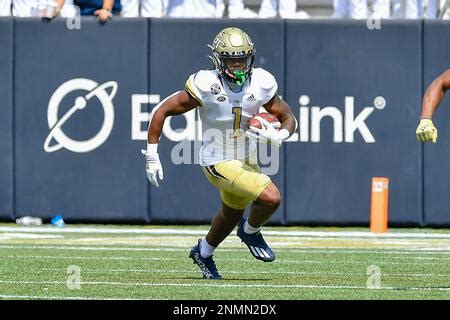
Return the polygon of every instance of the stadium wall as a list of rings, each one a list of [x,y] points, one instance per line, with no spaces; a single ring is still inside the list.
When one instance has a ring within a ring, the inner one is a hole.
[[[32,215],[47,219],[61,213],[67,222],[132,223],[208,223],[220,207],[220,194],[209,184],[196,163],[200,128],[196,111],[172,119],[166,123],[159,150],[164,170],[164,179],[159,188],[149,187],[140,150],[145,147],[148,116],[158,102],[173,92],[183,89],[187,77],[199,69],[210,68],[207,45],[220,29],[232,24],[243,28],[252,36],[257,48],[255,65],[271,71],[278,80],[281,94],[290,105],[299,122],[297,133],[282,149],[279,157],[280,171],[272,177],[283,193],[283,205],[277,212],[272,222],[276,224],[323,225],[369,225],[371,179],[374,175],[390,178],[389,216],[390,226],[450,226],[450,219],[445,180],[450,170],[442,170],[448,151],[446,137],[449,130],[442,110],[437,118],[440,137],[439,144],[422,146],[415,137],[423,90],[435,76],[447,69],[449,28],[446,22],[402,21],[382,21],[379,29],[368,28],[365,21],[312,20],[308,21],[260,20],[215,20],[115,19],[102,26],[94,18],[82,18],[78,28],[72,28],[61,18],[47,23],[37,19],[1,18],[0,23],[0,90],[2,113],[0,120],[0,219],[8,221],[17,216]]]
[[[450,187],[449,183],[450,163],[450,125],[449,121],[450,117],[450,98],[447,93],[442,102],[434,118],[435,125],[438,129],[439,136],[437,145],[424,144],[423,149],[423,157],[424,165],[423,169],[424,201],[424,223],[427,225],[434,225],[438,226],[450,224],[450,204],[449,195]],[[450,25],[449,21],[427,21],[424,25],[424,41],[423,46],[424,50],[423,61],[423,84],[425,90],[436,77],[449,68],[450,62],[450,44],[448,40],[450,36]]]
[[[0,113],[0,171],[0,219],[9,220],[13,218],[13,190],[14,186],[13,175],[14,170],[13,161],[13,69],[13,19],[0,18]]]
[[[295,223],[330,224],[339,223],[369,225],[371,178],[375,176],[387,176],[390,180],[389,222],[394,224],[420,225],[422,221],[421,158],[421,145],[414,139],[421,99],[421,35],[422,21],[383,21],[380,30],[369,30],[364,23],[356,21],[287,21],[286,26],[286,99],[296,112],[301,124],[300,138],[304,141],[286,144],[286,207],[287,221]],[[333,115],[335,120],[326,115],[318,127],[316,119],[319,113]],[[355,130],[358,117],[360,126]],[[302,95],[304,101],[299,101]]]

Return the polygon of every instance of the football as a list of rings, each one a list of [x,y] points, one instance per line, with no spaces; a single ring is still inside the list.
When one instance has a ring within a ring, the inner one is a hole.
[[[273,127],[278,128],[276,129],[280,128],[281,124],[279,120],[273,115],[269,113],[264,112],[262,113],[258,113],[248,120],[248,126],[251,127],[249,126],[255,127],[261,129],[262,125],[260,121],[261,118],[264,119],[273,125]]]

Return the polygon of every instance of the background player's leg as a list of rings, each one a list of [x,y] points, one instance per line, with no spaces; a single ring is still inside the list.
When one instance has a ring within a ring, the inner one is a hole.
[[[277,187],[272,183],[270,183],[259,196],[252,204],[250,209],[250,213],[248,218],[248,222],[251,227],[258,228],[265,224],[268,221],[279,206],[281,201],[281,196],[279,191]]]
[[[206,239],[209,245],[216,247],[231,233],[238,223],[242,217],[245,209],[236,210],[228,206],[222,201],[222,208],[215,217],[212,221],[210,229],[206,237]]]

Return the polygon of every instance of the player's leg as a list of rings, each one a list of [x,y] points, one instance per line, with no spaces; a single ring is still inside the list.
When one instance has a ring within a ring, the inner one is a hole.
[[[251,253],[255,258],[267,262],[275,261],[275,255],[272,250],[265,241],[260,231],[261,226],[265,224],[271,217],[280,205],[281,197],[278,189],[271,181],[257,197],[253,202],[250,209],[250,213],[248,219],[242,219],[238,225],[237,235],[248,247]]]
[[[240,162],[231,162],[218,166],[221,168],[220,173],[215,166],[204,167],[203,170],[206,177],[212,184],[220,190],[222,201],[222,208],[213,219],[211,225],[210,229],[207,235],[204,239],[199,239],[197,245],[193,247],[189,255],[200,268],[204,278],[213,279],[222,279],[217,270],[213,257],[213,252],[218,246],[232,231],[238,222],[242,217],[245,207],[252,201],[250,199],[233,194],[225,190],[231,190],[231,185],[236,173],[239,171]]]
[[[235,196],[239,194],[242,198],[241,202],[233,202],[234,205],[239,205],[243,208],[254,202],[248,220],[242,219],[238,224],[237,235],[247,246],[254,258],[267,262],[275,261],[275,255],[264,239],[260,231],[260,227],[269,220],[280,204],[280,193],[277,187],[273,184],[268,176],[261,174],[258,164],[250,159],[249,162],[241,163],[237,172],[233,177],[228,194]],[[217,171],[223,172],[224,177],[231,170],[222,170],[228,168],[219,167]]]
[[[242,217],[244,212],[244,209],[235,209],[227,205],[222,201],[222,208],[214,218],[211,224],[210,229],[205,239],[209,245],[213,247],[217,247],[233,230]]]
[[[250,158],[249,161],[232,160],[202,168],[209,181],[221,190],[221,194],[222,200],[227,206],[236,210],[244,210],[250,203],[255,202],[261,204],[263,209],[259,210],[259,215],[252,218],[257,225],[257,229],[251,227],[245,219],[239,220],[237,235],[248,247],[253,256],[258,259],[264,261],[272,261],[276,258],[274,254],[263,238],[259,229],[260,225],[268,220],[275,211],[279,204],[280,198],[278,189],[272,183],[269,177],[261,173],[258,164]],[[230,228],[232,224],[230,221]]]
[[[248,220],[249,225],[254,228],[259,228],[263,225],[270,220],[271,217],[278,208],[280,204],[281,200],[281,196],[279,191],[277,187],[271,182],[263,191],[253,203],[252,203]]]
[[[205,238],[199,239],[197,245],[193,247],[189,255],[200,268],[204,278],[213,279],[221,279],[221,277],[217,270],[217,268],[213,259],[213,255],[214,251],[225,238],[232,232],[236,225],[242,217],[245,209],[236,209],[228,205],[222,200],[222,208],[214,218],[211,224],[210,230]],[[232,199],[237,199],[241,201],[243,200],[225,192],[221,192],[222,198],[232,202]]]

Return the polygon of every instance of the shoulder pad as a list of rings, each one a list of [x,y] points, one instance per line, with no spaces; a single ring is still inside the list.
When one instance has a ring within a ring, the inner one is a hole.
[[[193,78],[194,83],[193,83],[197,89],[203,93],[205,93],[210,92],[211,88],[211,86],[215,83],[220,83],[220,80],[217,75],[216,71],[212,70],[201,70],[195,74]]]
[[[276,92],[278,88],[278,86],[274,76],[269,72],[265,70],[262,68],[254,68],[252,75],[253,80],[256,80],[261,88],[265,90],[275,91],[273,89],[276,88],[275,90]]]

